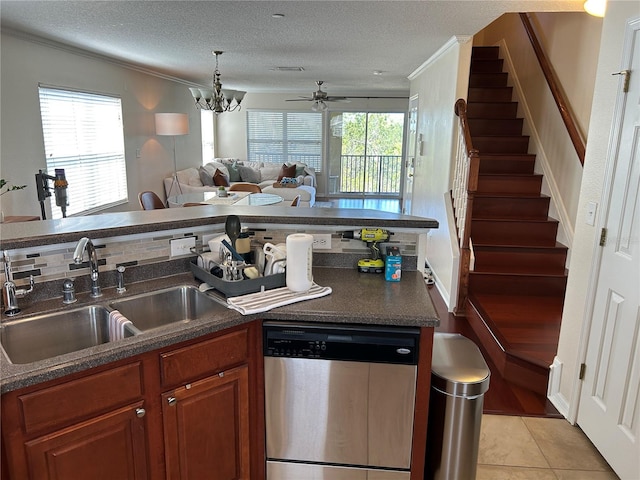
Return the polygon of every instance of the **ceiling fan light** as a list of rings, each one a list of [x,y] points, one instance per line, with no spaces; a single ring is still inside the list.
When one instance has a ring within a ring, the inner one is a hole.
[[[324,101],[318,100],[319,101],[315,101],[312,106],[312,111],[316,111],[315,112],[319,111],[323,111],[327,110],[328,107]]]

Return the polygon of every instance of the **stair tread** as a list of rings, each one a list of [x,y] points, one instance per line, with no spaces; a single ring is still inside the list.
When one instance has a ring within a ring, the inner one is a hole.
[[[475,294],[470,296],[470,300],[480,311],[488,326],[506,353],[541,367],[547,367],[551,364],[556,353],[562,314],[563,298],[552,296],[538,296],[530,295],[511,296],[492,294]]]
[[[513,177],[524,178],[542,178],[544,174],[532,173],[479,173],[479,177],[482,178],[494,177],[501,178]]]
[[[499,246],[488,244],[481,244],[474,242],[474,250],[514,250],[518,251],[523,250],[538,250],[542,251],[557,250],[568,250],[568,247],[559,242],[554,245],[548,246],[534,246],[512,245],[503,245]]]
[[[475,270],[469,273],[471,274],[482,275],[494,275],[507,276],[511,275],[516,276],[539,277],[567,277],[567,272],[565,268],[561,273],[556,271],[552,268],[542,266],[538,267],[541,271],[536,272],[532,271],[531,267],[519,267],[516,265],[502,267],[509,270],[487,270]],[[550,270],[547,272],[542,270]]]
[[[522,220],[515,218],[507,218],[481,217],[477,217],[473,216],[472,221],[482,221],[482,222],[486,221],[497,222],[495,221],[502,222],[509,222],[516,223]],[[560,223],[556,219],[547,216],[546,218],[530,219],[524,220],[525,223]]]
[[[471,133],[472,140],[479,139],[495,139],[506,138],[510,139],[515,138],[530,138],[530,136],[521,134],[520,133],[516,134],[483,134],[475,135]]]
[[[503,192],[475,192],[475,199],[481,198],[488,199],[493,198],[506,199],[510,198],[519,199],[540,199],[538,198],[546,199],[551,198],[544,194],[523,193]]]
[[[480,159],[493,160],[505,160],[522,161],[526,161],[535,160],[536,155],[528,153],[484,153],[480,152]]]

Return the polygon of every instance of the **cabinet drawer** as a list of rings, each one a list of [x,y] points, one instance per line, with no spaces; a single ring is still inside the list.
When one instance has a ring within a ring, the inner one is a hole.
[[[142,376],[142,370],[140,361],[70,381],[34,392],[19,396],[25,433],[30,433],[66,424],[79,419],[88,417],[113,408],[130,403],[142,397],[143,393]]]
[[[160,355],[161,381],[163,387],[171,387],[209,375],[246,362],[248,358],[248,331],[244,329],[192,345],[171,351]]]

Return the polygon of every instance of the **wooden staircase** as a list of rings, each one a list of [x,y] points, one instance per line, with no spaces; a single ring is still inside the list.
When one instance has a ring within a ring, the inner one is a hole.
[[[542,175],[534,173],[535,156],[528,153],[529,137],[523,134],[523,119],[517,117],[517,103],[512,101],[512,87],[507,86],[508,74],[502,71],[503,64],[498,47],[473,47],[467,106],[467,112],[473,145],[480,153],[480,167],[477,192],[473,203],[471,229],[475,265],[469,279],[469,295],[465,310],[469,323],[481,341],[482,345],[505,379],[544,395],[547,389],[549,369],[556,353],[567,277],[565,267],[567,248],[555,241],[559,222],[548,217],[549,197],[541,194]]]

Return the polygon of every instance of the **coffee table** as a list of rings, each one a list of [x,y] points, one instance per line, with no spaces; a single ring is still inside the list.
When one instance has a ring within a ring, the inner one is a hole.
[[[170,208],[180,207],[188,203],[196,203],[218,205],[251,205],[255,206],[264,205],[272,205],[277,204],[283,201],[282,197],[274,194],[254,193],[238,191],[228,192],[228,196],[224,197],[218,196],[217,192],[200,192],[183,194],[169,197],[168,202]]]

